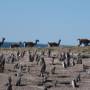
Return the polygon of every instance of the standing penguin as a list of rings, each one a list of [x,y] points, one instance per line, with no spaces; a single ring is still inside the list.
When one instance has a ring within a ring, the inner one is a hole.
[[[40,75],[43,77],[44,72],[45,74],[46,68],[46,64],[44,58],[42,56],[40,64],[41,66]]]
[[[12,90],[12,80],[10,75],[8,78],[8,83],[5,85],[7,85],[7,89],[5,90]]]

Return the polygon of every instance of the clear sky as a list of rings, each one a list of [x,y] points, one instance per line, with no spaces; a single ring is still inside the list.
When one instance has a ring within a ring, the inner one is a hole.
[[[40,41],[40,43],[46,43],[49,41],[57,41],[60,39],[62,40],[61,44],[63,44],[74,45],[78,43],[77,40],[77,38],[89,38],[90,40],[90,0],[0,0],[0,37],[6,37],[6,41],[34,41],[35,39],[39,39]]]

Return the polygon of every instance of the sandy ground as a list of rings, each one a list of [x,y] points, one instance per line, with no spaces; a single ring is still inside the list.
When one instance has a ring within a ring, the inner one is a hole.
[[[54,64],[54,65],[51,64],[51,60],[53,59],[49,58],[46,57],[45,59],[46,65],[47,66],[46,71],[49,72],[49,77],[48,75],[47,82],[43,85],[37,85],[42,81],[42,77],[39,76],[40,72],[40,66],[35,63],[37,62],[28,62],[28,53],[26,53],[24,57],[20,62],[30,66],[30,71],[29,73],[25,71],[24,73],[23,71],[22,82],[22,86],[15,86],[15,85],[17,78],[15,75],[16,73],[14,69],[14,64],[5,64],[5,69],[4,73],[0,73],[0,90],[6,90],[7,86],[5,86],[6,83],[9,75],[10,77],[11,75],[12,79],[13,90],[44,90],[44,86],[49,86],[51,87],[47,89],[50,90],[90,90],[90,71],[89,67],[86,71],[87,72],[83,72],[83,65],[81,64],[76,64],[75,66],[71,66],[65,69],[63,68],[61,63],[63,63],[56,58]],[[74,88],[72,87],[71,82],[73,79],[74,78],[78,75],[79,72],[81,76],[81,81],[80,81],[77,83],[78,87]],[[90,67],[90,58],[86,59],[84,59],[82,60],[83,64],[88,65],[86,66]],[[56,67],[55,74],[52,75],[50,72],[52,66],[54,66]],[[57,81],[57,85],[55,87],[55,81]],[[9,53],[7,50],[5,53]]]

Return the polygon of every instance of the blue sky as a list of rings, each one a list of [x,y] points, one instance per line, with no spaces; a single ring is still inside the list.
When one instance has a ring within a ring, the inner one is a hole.
[[[62,40],[61,44],[75,45],[79,42],[77,42],[77,38],[90,38],[90,0],[0,0],[0,37],[6,37],[6,41],[34,41],[35,39],[39,39],[40,41],[40,43],[46,43],[49,41],[57,41],[60,39]]]

